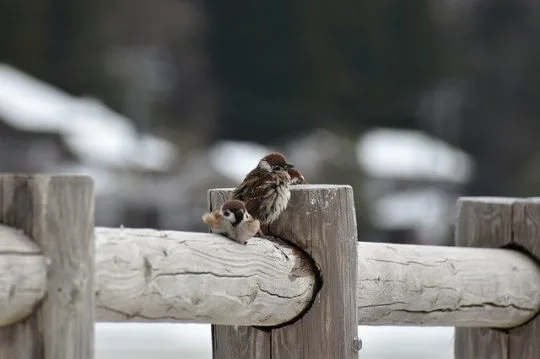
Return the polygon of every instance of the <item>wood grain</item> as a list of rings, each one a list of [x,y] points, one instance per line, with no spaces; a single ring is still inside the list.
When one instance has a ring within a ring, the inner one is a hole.
[[[456,246],[468,247],[498,248],[512,244],[512,207],[515,200],[507,198],[461,198],[458,202],[458,217],[456,225]],[[473,329],[456,327],[455,336],[455,359],[473,359],[478,358],[501,359],[508,359],[508,333],[499,330],[484,328]],[[480,266],[477,270],[484,270]]]
[[[76,176],[22,175],[0,175],[0,223],[20,229],[40,247],[49,261],[46,298],[35,314],[23,321],[0,329],[0,359],[57,359],[61,358],[80,359],[88,359],[93,357],[94,349],[93,335],[94,331],[93,258],[93,221],[94,207],[93,182],[90,177]]]
[[[6,226],[0,225],[0,309],[0,327],[15,323],[25,318],[29,315],[33,313],[34,309],[44,297],[46,292],[47,269],[46,260],[38,246],[27,237],[20,231]]]
[[[268,359],[272,359],[271,346],[271,333],[262,331],[253,327],[241,326],[212,325],[212,333],[213,359],[229,359],[236,358],[241,359],[245,358]],[[218,209],[231,195],[233,189],[217,189],[208,191],[208,209],[211,211]]]
[[[256,357],[277,359],[302,358],[308,359],[327,358],[356,358],[358,354],[353,349],[353,340],[357,333],[355,296],[356,292],[357,254],[356,224],[352,188],[348,186],[314,185],[299,185],[292,189],[291,200],[288,208],[278,221],[270,226],[270,234],[292,241],[310,255],[320,268],[324,283],[311,308],[300,320],[288,326],[271,330],[270,334],[265,336],[257,336],[257,328],[244,328],[233,330],[229,328],[218,326],[213,329],[214,359],[253,359],[253,351],[247,352],[241,348],[247,347],[256,349]],[[229,189],[210,190],[210,208],[214,209],[221,205],[230,193]],[[238,330],[246,331],[245,341],[238,342]]]
[[[382,243],[359,243],[358,254],[358,285],[357,289],[358,323],[365,325],[399,325],[510,328],[524,323],[536,315],[540,308],[540,271],[535,262],[526,255],[510,249],[471,248],[390,244]]]
[[[315,276],[311,268],[291,245],[277,245],[265,239],[251,238],[245,246],[217,234],[136,229],[96,228],[96,287],[97,321],[107,321],[188,322],[239,325],[275,326],[293,319],[306,308],[313,296],[315,288]]]
[[[512,242],[515,247],[522,250],[535,259],[537,263],[540,263],[540,198],[531,198],[529,199],[516,200],[513,205],[513,238]],[[540,317],[537,311],[537,316],[526,324],[520,327],[512,329],[509,333],[509,359],[525,359],[540,358]],[[530,282],[529,286],[538,288],[540,281]]]
[[[252,327],[240,326],[230,326],[216,325],[212,327],[212,337],[226,338],[226,341],[216,340],[212,341],[214,357],[217,355],[222,358],[242,358],[265,359],[273,359],[271,355],[271,333],[266,331],[258,330]]]

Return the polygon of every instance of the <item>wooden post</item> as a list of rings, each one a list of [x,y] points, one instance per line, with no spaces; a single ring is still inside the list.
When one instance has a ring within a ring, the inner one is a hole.
[[[358,354],[355,350],[355,339],[358,329],[355,303],[357,268],[357,241],[356,222],[352,188],[348,186],[312,185],[293,186],[289,207],[279,220],[270,227],[270,234],[288,240],[294,240],[296,244],[311,256],[320,268],[323,284],[310,310],[297,321],[292,324],[266,332],[252,327],[213,326],[213,359],[326,359],[330,358],[347,359],[357,358]],[[218,208],[230,194],[230,190],[210,190],[209,197],[210,209]],[[291,286],[296,278],[291,275]]]
[[[459,213],[456,231],[456,245],[461,246],[499,248],[504,247],[522,251],[538,262],[540,258],[540,202],[534,199],[524,200],[519,200],[507,198],[461,198],[458,204]],[[502,330],[487,328],[456,328],[455,343],[455,359],[483,358],[498,359],[537,359],[540,354],[540,318],[538,315],[521,326],[507,330]],[[493,303],[484,303],[487,307]]]
[[[513,205],[513,231],[512,246],[518,250],[524,251],[540,264],[540,198],[532,198],[515,201]],[[521,326],[510,330],[509,335],[509,354],[508,359],[531,359],[540,357],[540,316],[537,312],[537,316],[530,321]]]
[[[93,335],[94,329],[93,254],[94,250],[93,233],[93,217],[94,209],[93,182],[89,177],[75,176],[23,175],[0,175],[0,223],[22,230],[29,237],[41,248],[48,261],[47,297],[31,316],[15,324],[0,329],[0,359],[93,359],[94,346]]]
[[[473,247],[498,248],[510,245],[512,238],[512,208],[513,200],[504,198],[463,198],[458,201],[458,218],[456,226],[456,246]],[[494,359],[507,359],[508,336],[504,331],[487,328],[455,328],[455,359],[487,358]]]

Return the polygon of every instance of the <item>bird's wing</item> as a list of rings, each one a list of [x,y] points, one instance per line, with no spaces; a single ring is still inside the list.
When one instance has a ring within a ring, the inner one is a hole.
[[[254,186],[258,179],[260,175],[258,170],[254,169],[248,173],[242,183],[236,188],[234,190],[232,194],[232,198],[240,200],[245,201],[245,199],[251,197],[254,187]]]
[[[204,223],[208,225],[209,227],[217,229],[217,228],[221,227],[220,218],[219,219],[220,214],[215,212],[207,212],[203,214],[202,218]]]

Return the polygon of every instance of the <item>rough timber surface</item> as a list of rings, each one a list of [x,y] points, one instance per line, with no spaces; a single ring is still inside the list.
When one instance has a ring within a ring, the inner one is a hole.
[[[80,359],[92,359],[94,351],[94,319],[93,270],[94,262],[93,255],[94,203],[93,182],[91,178],[83,176],[23,175],[0,175],[0,223],[21,230],[42,249],[48,263],[47,280],[47,295],[34,314],[15,324],[0,329],[0,359],[57,359],[61,358]]]
[[[505,247],[524,253],[537,263],[540,263],[540,201],[536,198],[524,199],[502,198],[476,198],[472,197],[459,199],[459,216],[456,234],[457,245],[480,247]],[[527,359],[540,358],[540,318],[537,312],[530,320],[523,324],[505,331],[486,328],[479,329],[465,328],[456,329],[456,341],[455,346],[456,358],[461,359],[472,358],[515,359]],[[531,280],[527,285],[531,291],[538,290],[539,280]]]
[[[217,234],[188,232],[162,231],[150,229],[128,229],[96,228],[96,287],[97,321],[195,322],[234,325],[250,325],[267,326],[278,325],[294,318],[305,309],[312,298],[315,286],[315,277],[310,267],[292,247],[287,245],[277,245],[265,239],[251,238],[245,246]]]
[[[461,198],[458,202],[458,215],[455,232],[456,245],[462,247],[501,248],[512,243],[512,208],[514,200],[507,198],[472,198]],[[505,331],[487,328],[464,328],[456,327],[455,334],[455,359],[473,359],[478,358],[501,359],[509,359],[508,354],[508,335]]]
[[[537,263],[540,263],[540,198],[523,199],[516,200],[513,205],[513,235],[512,242],[514,246],[523,250],[536,259]],[[519,359],[540,358],[540,315],[537,315],[534,319],[519,327],[512,329],[509,334],[509,359]],[[540,281],[536,281],[536,286],[540,285]]]
[[[323,280],[323,285],[310,310],[298,321],[290,325],[265,333],[255,328],[219,326],[213,326],[213,359],[250,359],[254,358],[267,359],[297,359],[357,358],[358,354],[354,351],[353,342],[357,332],[355,297],[356,293],[357,254],[356,247],[357,243],[356,222],[352,190],[351,186],[333,185],[300,185],[292,187],[290,204],[278,221],[270,226],[269,233],[283,239],[292,241],[310,255],[320,268]],[[209,191],[209,209],[218,208],[229,196],[231,189],[217,189]]]
[[[46,260],[38,246],[29,239],[20,231],[10,227],[0,225],[0,309],[0,327],[15,323],[27,317],[34,311],[34,309],[43,298],[46,292],[47,267]]]
[[[540,269],[534,261],[522,253],[509,249],[471,248],[377,243],[359,243],[358,256],[358,284],[357,291],[358,323],[364,325],[397,325],[508,328],[522,324],[534,317],[540,308]]]

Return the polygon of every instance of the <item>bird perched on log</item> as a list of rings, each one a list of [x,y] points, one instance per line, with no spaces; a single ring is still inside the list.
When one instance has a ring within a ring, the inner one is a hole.
[[[295,166],[288,163],[282,154],[274,152],[263,157],[255,168],[248,173],[243,181],[232,193],[232,198],[244,201],[248,212],[256,219],[260,220],[261,224],[267,226],[276,220],[287,207],[290,199],[290,187],[291,178],[288,171]],[[261,229],[258,234],[265,236]]]
[[[220,209],[212,212],[203,213],[202,219],[210,228],[212,232],[223,235],[241,244],[247,244],[247,240],[253,237],[260,230],[260,224],[259,220],[253,219],[246,209],[245,203],[239,200],[228,200],[222,205]]]
[[[306,184],[307,183],[304,176],[303,175],[298,169],[294,168],[290,168],[288,171],[289,175],[291,178],[291,185],[304,184]]]

